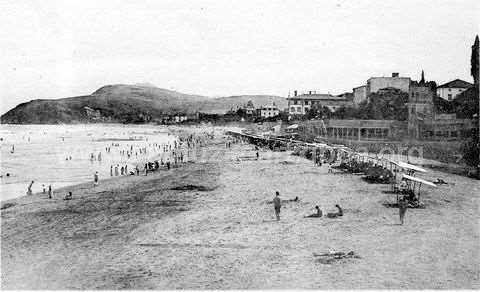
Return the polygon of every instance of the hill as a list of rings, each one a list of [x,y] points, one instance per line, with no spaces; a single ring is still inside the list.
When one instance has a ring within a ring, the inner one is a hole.
[[[206,113],[222,114],[231,109],[235,110],[239,107],[245,106],[250,99],[256,109],[257,108],[263,105],[270,104],[273,102],[282,110],[287,107],[287,102],[284,97],[267,95],[241,95],[239,96],[235,96],[221,97],[208,100],[201,102],[200,111]]]
[[[155,87],[149,84],[126,85],[119,84],[104,86],[89,95],[57,99],[40,99],[20,104],[13,109],[1,116],[1,123],[26,124],[86,123],[91,122],[120,122],[124,123],[149,121],[166,115],[178,113],[190,114],[198,112],[222,114],[231,109],[245,104],[250,99],[257,106],[273,101],[282,106],[286,104],[285,98],[275,96],[237,96],[213,98],[197,95],[191,95]]]

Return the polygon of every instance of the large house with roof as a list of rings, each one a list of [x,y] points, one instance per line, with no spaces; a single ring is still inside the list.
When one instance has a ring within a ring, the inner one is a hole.
[[[335,111],[337,109],[342,106],[346,106],[353,105],[352,98],[354,97],[346,94],[335,96],[328,94],[320,94],[314,93],[310,91],[306,94],[297,95],[297,91],[294,91],[294,96],[289,97],[287,98],[288,104],[288,111],[290,115],[303,115],[307,113],[314,105],[319,107],[324,106],[328,107],[331,111]]]
[[[461,93],[470,88],[474,86],[470,83],[459,79],[455,79],[455,80],[448,82],[437,87],[436,91],[438,96],[446,100],[450,101],[452,100]]]
[[[278,116],[280,114],[280,110],[279,109],[274,102],[273,103],[268,105],[264,105],[257,109],[257,116],[259,116],[263,118],[269,118]]]

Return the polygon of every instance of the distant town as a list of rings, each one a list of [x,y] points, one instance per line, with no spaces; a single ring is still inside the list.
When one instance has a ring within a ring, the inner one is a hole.
[[[360,84],[352,84],[352,90],[338,95],[329,94],[334,88],[316,89],[292,89],[285,97],[256,95],[209,98],[204,96],[184,94],[147,85],[106,85],[90,95],[54,100],[34,100],[19,105],[2,116],[2,123],[21,124],[104,123],[149,123],[166,125],[173,124],[194,124],[205,123],[213,125],[240,123],[242,128],[252,125],[263,130],[262,135],[275,138],[297,139],[308,142],[323,142],[347,144],[352,147],[363,145],[373,152],[377,143],[391,143],[408,147],[419,145],[423,147],[423,157],[447,163],[466,164],[472,167],[478,167],[479,104],[478,57],[479,39],[477,34],[471,47],[471,82],[452,76],[451,81],[441,84],[428,78],[429,74],[419,67],[418,76],[402,76],[401,72],[393,72],[388,76],[372,76]]]

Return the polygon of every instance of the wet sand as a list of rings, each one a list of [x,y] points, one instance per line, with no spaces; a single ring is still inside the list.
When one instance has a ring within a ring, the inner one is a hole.
[[[315,167],[311,161],[284,153],[260,151],[260,160],[256,161],[252,145],[232,144],[231,149],[226,149],[221,139],[204,148],[208,152],[217,154],[169,171],[162,171],[144,176],[121,177],[101,181],[100,186],[93,188],[90,183],[66,188],[60,192],[74,191],[74,201],[49,200],[42,194],[8,201],[17,205],[2,210],[1,280],[3,289],[258,289],[278,288],[353,289],[443,289],[480,288],[480,238],[479,181],[432,170],[423,177],[433,179],[440,178],[451,183],[436,188],[422,187],[422,200],[427,209],[408,209],[404,226],[398,225],[398,209],[385,207],[383,203],[396,201],[394,195],[384,193],[388,185],[367,184],[359,176],[347,174],[327,174],[327,167]],[[331,251],[353,251],[361,257],[327,264],[320,263],[313,254]],[[272,199],[276,190],[280,191],[283,200],[300,196],[300,203],[286,203],[282,209],[280,223],[274,220],[273,205],[266,203]],[[334,212],[337,202],[344,208],[344,216],[338,219],[318,218],[307,219],[302,217],[314,212],[314,206],[319,204],[324,213]]]

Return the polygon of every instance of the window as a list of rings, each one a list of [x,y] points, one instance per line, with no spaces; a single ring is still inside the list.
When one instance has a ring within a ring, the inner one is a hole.
[[[448,88],[449,93],[451,90],[451,88]]]
[[[294,100],[294,105],[297,105],[297,100]]]
[[[448,100],[451,101],[452,99],[452,94],[448,94]]]
[[[290,110],[290,112],[295,112],[295,107],[291,107]]]

